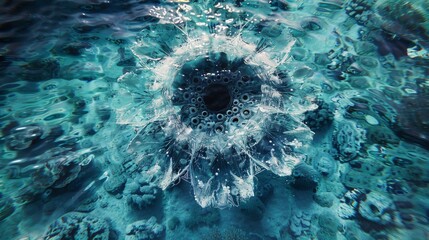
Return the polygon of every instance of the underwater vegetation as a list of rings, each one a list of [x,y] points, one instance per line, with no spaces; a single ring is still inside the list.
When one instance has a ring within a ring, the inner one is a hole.
[[[429,147],[428,82],[429,64],[428,1],[355,0],[189,1],[97,1],[54,1],[50,3],[23,1],[1,3],[0,32],[0,70],[0,225],[4,239],[339,239],[426,239],[429,235]]]

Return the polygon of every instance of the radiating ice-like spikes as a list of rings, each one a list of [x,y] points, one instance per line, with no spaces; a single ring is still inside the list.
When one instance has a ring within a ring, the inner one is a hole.
[[[122,90],[118,93],[131,94],[118,101],[117,116],[122,124],[129,124],[141,128],[127,148],[146,169],[153,169],[153,164],[157,166],[159,186],[163,189],[173,185],[182,178],[190,182],[193,188],[196,201],[203,207],[220,207],[235,206],[240,202],[253,196],[254,180],[256,174],[266,169],[280,176],[290,175],[293,169],[304,157],[303,151],[311,140],[313,134],[307,126],[301,122],[305,111],[312,108],[311,104],[303,105],[301,99],[289,97],[289,91],[300,91],[301,87],[287,71],[280,70],[290,59],[289,52],[294,43],[293,39],[284,47],[283,53],[279,55],[270,43],[270,39],[263,37],[255,41],[246,41],[242,38],[250,33],[246,26],[255,19],[251,16],[243,22],[234,33],[217,31],[218,26],[233,26],[226,22],[214,23],[211,19],[204,24],[195,24],[191,21],[180,23],[166,22],[174,27],[161,26],[157,28],[169,30],[165,35],[171,39],[142,38],[142,42],[133,47],[133,53],[143,61],[150,60],[150,67],[142,67],[141,73],[126,74],[118,80]],[[185,42],[169,40],[181,38],[176,36],[185,36]],[[152,53],[147,48],[152,46],[151,51],[159,49],[160,53]],[[150,149],[160,149],[155,154]],[[149,58],[160,55],[159,59]],[[207,36],[207,27],[211,36]]]

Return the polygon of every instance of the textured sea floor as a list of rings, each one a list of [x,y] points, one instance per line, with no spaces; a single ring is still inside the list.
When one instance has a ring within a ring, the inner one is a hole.
[[[73,0],[65,1],[6,1],[0,1],[0,129],[0,239],[235,239],[268,240],[285,239],[429,239],[429,29],[428,0],[350,0],[194,1],[190,2]]]

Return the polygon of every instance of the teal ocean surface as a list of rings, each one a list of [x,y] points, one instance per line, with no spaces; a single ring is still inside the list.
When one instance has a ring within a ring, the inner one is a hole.
[[[352,240],[429,240],[429,2],[425,0],[227,0],[223,1],[163,0],[2,0],[0,7],[0,239],[11,240],[55,239],[140,240],[285,240],[289,239]]]

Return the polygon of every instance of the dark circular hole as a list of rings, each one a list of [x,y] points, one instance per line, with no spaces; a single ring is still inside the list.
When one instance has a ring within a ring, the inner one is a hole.
[[[241,115],[243,118],[248,119],[249,118],[251,113],[249,109],[245,109],[241,110]]]
[[[236,117],[232,118],[232,120],[233,123],[238,123],[239,121],[240,120]]]
[[[231,100],[231,96],[229,91],[226,85],[214,83],[209,85],[205,88],[205,90],[203,98],[205,104],[208,110],[215,112],[220,112],[226,109],[230,104]]]
[[[194,83],[198,83],[199,81],[200,80],[196,77],[194,77],[193,80]]]
[[[206,111],[204,111],[200,114],[202,114],[202,116],[208,116],[208,112]]]
[[[229,81],[229,78],[226,77],[222,80],[226,83],[230,82]]]

